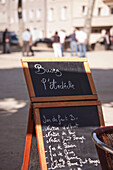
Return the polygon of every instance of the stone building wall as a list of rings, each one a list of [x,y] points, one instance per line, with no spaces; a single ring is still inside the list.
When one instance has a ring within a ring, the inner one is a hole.
[[[31,31],[33,35],[34,40],[39,38],[50,37],[54,34],[55,31],[60,31],[61,29],[65,30],[67,35],[69,35],[73,30],[75,28],[80,27],[78,28],[84,27],[85,17],[87,13],[88,0],[23,0],[23,17],[25,28],[30,28]],[[110,29],[113,25],[113,11],[112,6],[110,6],[103,2],[103,0],[96,0],[95,5],[92,22],[92,35],[99,37],[101,34],[102,30],[106,29]],[[17,10],[18,0],[0,0],[0,31],[2,31],[6,28],[7,28],[11,31],[15,31],[18,35],[19,30],[18,29],[18,21]]]

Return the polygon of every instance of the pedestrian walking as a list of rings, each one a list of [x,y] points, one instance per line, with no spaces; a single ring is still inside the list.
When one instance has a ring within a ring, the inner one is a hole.
[[[31,36],[29,43],[29,48],[31,49],[29,49],[31,53],[32,56],[34,56],[34,50],[32,48],[32,43],[33,45],[32,40],[32,33]],[[28,29],[30,33],[31,33],[30,30],[31,29]]]
[[[72,57],[75,49],[75,54],[77,57],[78,53],[77,55],[78,51],[77,43],[75,29],[72,34],[70,36],[70,47],[71,51],[71,55]]]
[[[76,34],[76,38],[78,42],[78,45],[80,53],[80,57],[86,57],[86,46],[87,34],[81,29],[82,30],[78,30]]]
[[[65,32],[66,31],[63,30],[59,31],[58,36],[59,34],[61,47],[62,56],[64,56],[64,50],[65,38],[66,37]]]
[[[22,33],[23,46],[22,51],[24,57],[26,52],[26,56],[29,56],[30,47],[29,42],[30,44],[31,34],[28,28]]]
[[[53,38],[53,42],[52,40],[53,44],[52,43],[53,48],[55,57],[62,57],[61,49],[60,38],[58,35],[58,32],[56,30],[54,37]]]
[[[9,34],[7,27],[3,33],[3,53],[10,53],[10,32]]]

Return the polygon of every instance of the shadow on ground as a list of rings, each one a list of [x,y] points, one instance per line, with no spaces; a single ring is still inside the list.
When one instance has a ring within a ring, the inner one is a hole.
[[[53,48],[49,48],[45,47],[43,48],[36,46],[37,47],[33,46],[34,53],[37,52],[53,52]],[[17,46],[13,45],[11,46],[10,47],[10,53],[21,52],[22,51],[22,47]],[[0,46],[0,54],[4,55],[3,54],[3,48],[1,44]]]

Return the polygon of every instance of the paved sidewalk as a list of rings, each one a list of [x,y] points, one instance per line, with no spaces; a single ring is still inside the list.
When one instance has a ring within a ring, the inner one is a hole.
[[[15,53],[0,55],[0,137],[0,170],[19,170],[21,167],[23,150],[28,118],[29,104],[29,98],[27,89],[23,72],[20,60],[21,56],[21,52],[15,52]],[[113,125],[113,51],[95,51],[93,52],[87,52],[87,57],[92,73],[93,78],[96,88],[99,100],[101,101],[102,107],[103,112],[106,125]],[[54,57],[53,51],[48,49],[47,51],[39,51],[35,53],[35,57]],[[69,52],[65,52],[65,57],[71,57]]]

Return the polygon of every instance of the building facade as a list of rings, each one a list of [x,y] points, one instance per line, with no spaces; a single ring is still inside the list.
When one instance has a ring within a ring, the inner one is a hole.
[[[22,3],[23,8],[22,9],[24,25],[25,28],[30,28],[31,31],[34,39],[42,38],[46,37],[50,37],[55,34],[54,33],[55,31],[59,31],[62,29],[66,31],[66,35],[68,35],[72,32],[74,28],[80,28],[84,27],[86,14],[87,14],[88,4],[88,0],[23,0]],[[113,26],[113,0],[95,0],[95,4],[93,13],[92,24],[92,28],[91,41],[94,41],[99,38],[104,30],[109,29]],[[19,26],[17,8],[18,4],[18,0],[0,0],[0,31],[2,31],[6,28],[17,33],[18,35],[19,29],[18,31]]]

